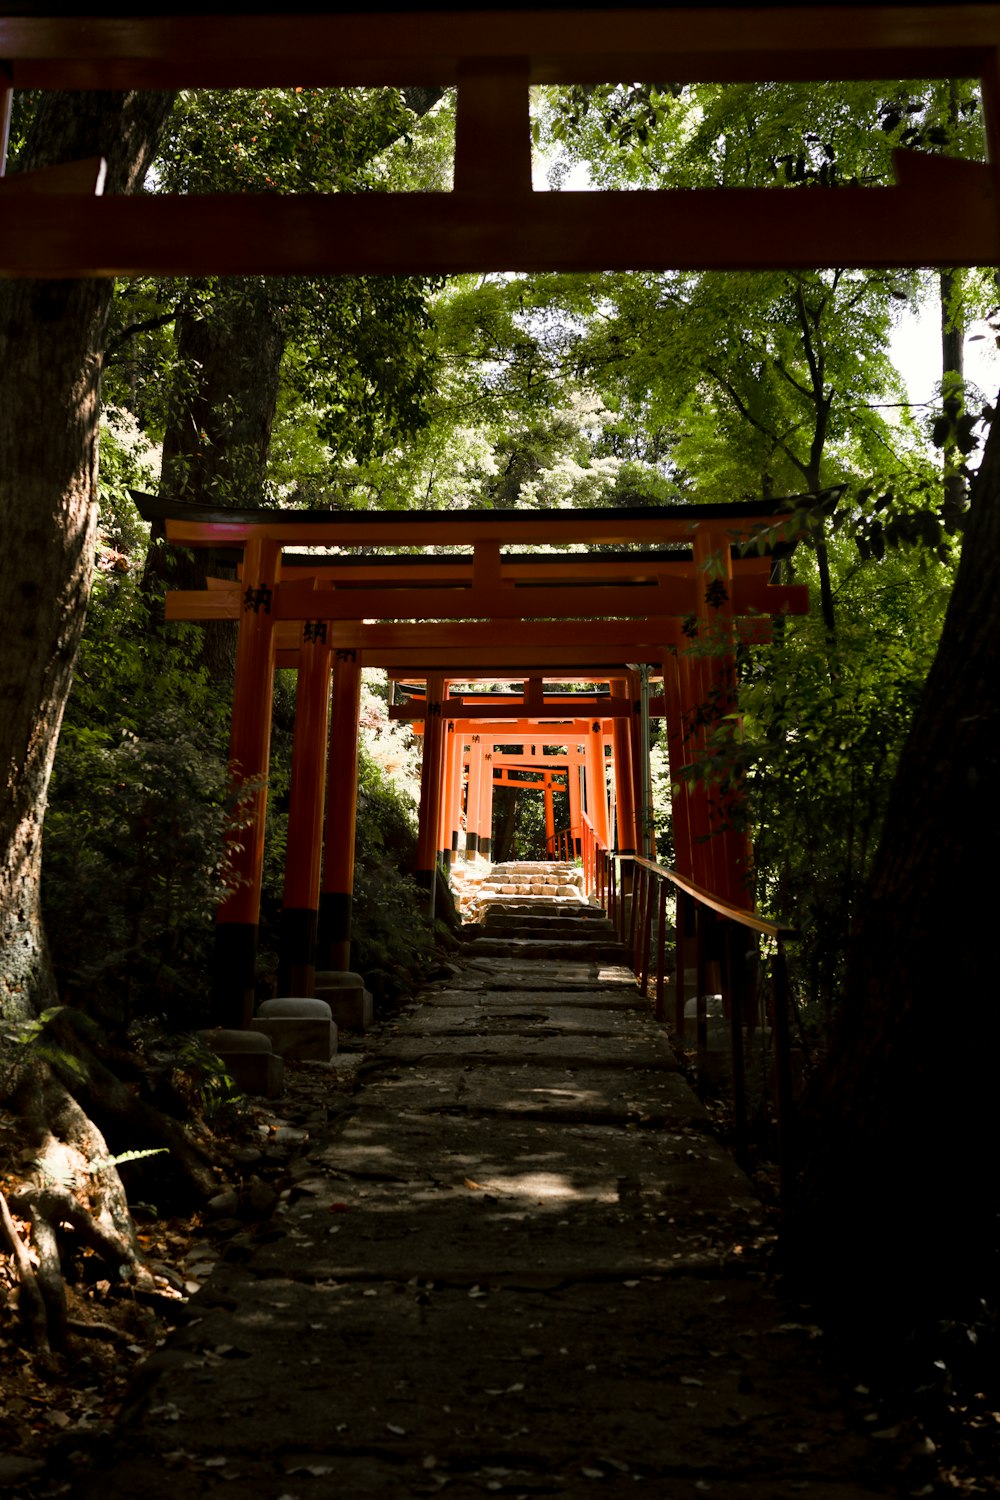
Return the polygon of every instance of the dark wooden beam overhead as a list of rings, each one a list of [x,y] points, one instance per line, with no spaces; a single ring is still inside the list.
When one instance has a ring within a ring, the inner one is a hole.
[[[0,57],[15,88],[121,88],[458,85],[454,192],[448,193],[333,195],[234,194],[97,198],[41,172],[29,191],[13,177],[0,181],[0,276],[449,274],[479,272],[950,266],[1000,263],[994,167],[930,157],[900,162],[898,187],[668,190],[656,192],[532,193],[528,105],[529,85],[635,81],[747,81],[974,76],[983,79],[991,157],[1000,161],[997,97],[1000,6],[963,5],[773,7],[409,11],[297,15],[0,17]]]
[[[364,13],[260,14],[227,8],[224,14],[191,15],[158,14],[101,17],[81,5],[77,15],[0,15],[0,56],[10,61],[16,88],[130,88],[408,85],[457,83],[462,67],[517,56],[526,58],[530,84],[562,84],[625,81],[728,81],[975,76],[985,51],[1000,45],[1000,18],[994,5],[967,4],[840,6],[799,4],[792,14],[782,6],[603,7],[379,11],[367,8]]]
[[[934,174],[933,188],[737,189],[536,193],[513,199],[497,194],[244,195],[113,197],[94,198],[62,194],[19,195],[13,204],[0,186],[0,214],[9,228],[0,241],[0,275],[56,278],[157,275],[235,275],[456,274],[494,270],[554,272],[620,270],[871,268],[992,264],[1000,261],[996,195],[989,169],[974,163],[951,163]]]

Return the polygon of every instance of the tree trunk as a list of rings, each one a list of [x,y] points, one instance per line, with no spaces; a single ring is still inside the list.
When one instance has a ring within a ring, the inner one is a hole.
[[[995,1294],[999,1190],[993,1163],[1000,1134],[995,1095],[999,1024],[996,1000],[997,850],[1000,845],[1000,599],[995,582],[1000,559],[1000,423],[993,424],[987,443],[943,635],[897,773],[860,923],[851,946],[846,1000],[828,1061],[807,1122],[804,1184],[790,1242],[815,1289],[836,1311],[840,1324],[882,1338],[884,1343],[941,1319],[974,1317],[980,1297]]]
[[[955,424],[964,411],[964,344],[965,328],[960,306],[960,300],[964,274],[961,270],[950,269],[939,271],[942,366],[942,398],[944,414]],[[956,529],[967,506],[966,482],[962,471],[963,456],[952,442],[944,448],[943,513],[949,529]]]
[[[164,438],[161,486],[163,496],[222,507],[254,507],[264,503],[267,463],[287,336],[287,307],[299,294],[282,281],[235,278],[216,284],[203,302],[193,298],[182,303],[174,329],[180,372],[173,389],[170,418]],[[145,590],[205,588],[208,576],[235,576],[232,561],[208,549],[196,549],[192,557],[164,544],[164,527],[154,524],[143,580]],[[204,628],[204,661],[216,683],[231,682],[235,664],[236,626],[231,622],[210,622]],[[419,118],[442,97],[442,88],[404,88],[406,106]]]
[[[494,823],[496,834],[492,846],[492,856],[495,863],[503,863],[513,857],[512,851],[515,831],[518,806],[518,789],[513,786],[497,786],[494,792]],[[486,837],[490,835],[491,830],[484,830]]]
[[[171,416],[164,438],[161,489],[165,496],[222,507],[252,507],[262,505],[271,433],[276,412],[285,335],[281,298],[261,283],[241,279],[218,287],[205,304],[187,301],[179,311],[174,331],[182,375],[174,391]],[[205,588],[208,575],[236,577],[233,562],[208,549],[196,549],[192,555],[164,544],[162,525],[154,527],[143,580],[145,590]],[[215,622],[205,627],[204,661],[216,682],[231,681],[235,662],[236,625],[231,622]]]
[[[85,614],[93,564],[101,356],[112,285],[111,281],[8,281],[0,283],[0,533],[4,541],[4,564],[0,579],[0,766],[6,784],[0,814],[0,1018],[31,1016],[53,999],[53,982],[39,916],[41,833],[52,762]],[[107,192],[129,191],[141,183],[173,95],[95,92],[42,96],[19,168],[30,169],[100,154],[108,161]]]

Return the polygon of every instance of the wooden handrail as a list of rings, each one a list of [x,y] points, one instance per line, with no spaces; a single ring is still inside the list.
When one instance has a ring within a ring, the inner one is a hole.
[[[627,856],[634,865],[645,867],[654,875],[667,880],[721,916],[776,939],[794,940],[800,936],[799,929],[765,919],[743,909],[731,905],[688,878],[669,868],[639,856]]]
[[[699,1076],[707,1064],[708,1038],[706,999],[709,983],[709,953],[717,948],[720,954],[720,986],[729,1023],[734,1122],[734,1153],[746,1165],[748,1142],[744,1030],[753,1026],[746,1000],[750,993],[745,953],[747,939],[734,944],[735,931],[741,928],[774,941],[769,1012],[773,1049],[774,1100],[783,1197],[792,1178],[793,1129],[793,1094],[789,1030],[788,990],[784,943],[799,937],[798,929],[735,906],[678,872],[639,855],[615,855],[598,839],[590,820],[583,814],[582,840],[588,895],[597,895],[627,947],[638,987],[645,993],[655,975],[654,1015],[665,1021],[665,905],[667,885],[673,885],[676,895],[674,1028],[682,1040],[685,1032],[684,974],[691,965],[685,951],[685,928],[691,925],[696,945],[696,1042]]]

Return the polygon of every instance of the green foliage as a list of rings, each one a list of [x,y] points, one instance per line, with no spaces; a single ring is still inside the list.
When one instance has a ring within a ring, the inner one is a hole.
[[[435,958],[434,929],[425,915],[426,897],[410,874],[416,850],[415,809],[412,799],[386,778],[364,748],[360,754],[352,951],[352,964],[363,973],[375,997],[390,1001],[417,988]]]
[[[377,1000],[390,1002],[418,987],[435,958],[435,933],[424,913],[427,899],[412,877],[416,845],[416,806],[411,788],[418,787],[406,752],[378,707],[378,698],[368,682],[363,693],[356,824],[354,897],[352,920],[352,966],[363,975]],[[260,995],[270,994],[277,975],[285,869],[287,805],[294,731],[294,701],[291,683],[279,685],[272,736],[258,962],[258,987]]]
[[[743,740],[727,735],[723,773],[746,779],[763,903],[804,927],[801,991],[834,1000],[842,944],[881,822],[892,767],[936,637],[959,522],[940,505],[941,471],[927,438],[957,467],[973,456],[980,419],[949,390],[923,428],[910,417],[887,351],[895,319],[926,283],[910,273],[808,273],[462,277],[444,287],[408,278],[130,284],[117,303],[108,342],[109,390],[122,410],[103,441],[100,549],[94,603],[52,791],[46,878],[49,924],[64,986],[120,1013],[198,1009],[211,916],[226,875],[220,834],[227,815],[224,714],[200,670],[197,629],[152,638],[134,570],[145,538],[126,492],[156,486],[140,434],[161,438],[171,417],[191,408],[200,372],[178,356],[172,322],[219,324],[255,351],[254,328],[272,328],[283,365],[263,493],[288,505],[548,507],[725,500],[856,483],[824,505],[805,505],[788,522],[798,575],[823,590],[826,621],[786,621],[773,648],[750,653],[745,664]],[[841,182],[890,182],[894,147],[981,153],[979,102],[965,84],[891,82],[836,85],[619,85],[543,93],[535,141],[555,156],[553,187],[572,165],[607,187],[754,185],[814,193]],[[284,90],[182,95],[152,191],[369,191],[442,186],[450,165],[452,100],[419,118],[398,90]],[[355,962],[385,994],[399,992],[431,959],[434,940],[413,881],[413,752],[385,724],[375,694],[367,701],[358,814]],[[284,829],[294,715],[291,683],[279,680],[276,693],[262,933],[264,978],[273,963],[284,876]],[[536,853],[543,838],[542,797],[518,797],[514,853]],[[949,287],[949,316],[956,322],[983,292],[972,274]],[[209,441],[237,443],[236,397]],[[656,843],[669,854],[669,828],[659,823]],[[667,769],[654,749],[661,793]]]
[[[297,494],[299,476],[289,474],[288,445],[301,446],[298,432],[308,429],[314,448],[340,460],[364,461],[409,438],[424,425],[435,376],[427,331],[426,297],[434,282],[420,277],[348,277],[317,279],[289,277],[186,281],[137,281],[124,287],[116,300],[108,342],[111,398],[135,411],[149,431],[161,438],[171,424],[183,435],[171,464],[199,452],[188,417],[201,432],[202,446],[259,448],[271,417],[256,405],[270,389],[266,368],[272,357],[282,362],[282,403],[287,422],[267,491],[308,504],[309,493]],[[361,192],[406,185],[408,164],[423,182],[437,170],[433,133],[422,127],[415,147],[410,131],[421,124],[397,89],[320,90],[299,88],[278,90],[187,91],[176,104],[151,181],[152,190],[176,192]],[[172,342],[175,320],[179,329],[201,322],[210,343],[230,348],[233,360],[251,350],[260,376],[234,384],[230,395],[206,389],[207,411],[199,414],[198,395],[210,372],[200,352],[190,358]],[[208,467],[217,485],[226,466],[217,460]],[[183,476],[172,475],[173,487],[183,489]]]
[[[129,1150],[102,1158],[93,1160],[90,1165],[93,1171],[101,1171],[108,1167],[116,1167],[163,1154],[168,1154],[168,1148],[164,1147],[137,1149]]]
[[[46,824],[43,897],[47,928],[61,990],[122,1025],[141,1012],[198,1014],[206,993],[204,967],[211,919],[227,879],[223,835],[227,815],[226,706],[218,702],[196,660],[199,643],[197,627],[174,627],[163,634],[153,634],[137,576],[146,532],[128,497],[128,486],[148,480],[135,446],[122,438],[120,424],[106,425],[102,435],[101,512],[95,585],[52,780]]]
[[[0,1027],[0,1036],[42,1060],[82,1080],[85,1072],[83,1062],[64,1046],[53,1042],[48,1034],[51,1026],[60,1016],[66,1007],[60,1005],[47,1008],[37,1016],[30,1019],[7,1023]]]
[[[894,180],[892,153],[896,148],[934,150],[977,158],[984,156],[981,110],[976,88],[970,80],[830,81],[819,89],[813,83],[779,82],[730,84],[654,85],[607,84],[541,91],[536,135],[539,146],[555,151],[556,180],[565,174],[566,163],[584,163],[594,181],[605,187],[647,187],[665,184],[681,187],[786,185],[793,188],[888,184]]]
[[[236,1085],[219,1056],[193,1035],[172,1036],[167,1039],[147,1036],[142,1040],[148,1061],[159,1066],[167,1077],[169,1092],[182,1101],[185,1107],[182,1112],[200,1116],[210,1127],[234,1129],[248,1114],[246,1098]]]
[[[806,1015],[818,1024],[839,1001],[845,948],[877,844],[896,765],[936,646],[951,585],[951,568],[922,553],[918,566],[906,552],[858,563],[856,552],[844,544],[834,551],[839,636],[832,649],[818,617],[786,619],[773,646],[753,649],[741,664],[741,734],[734,738],[729,727],[721,727],[699,772],[744,787],[744,815],[753,838],[759,906],[800,928],[803,938],[790,949],[793,982]],[[808,570],[807,554],[798,565]]]
[[[397,89],[298,89],[191,90],[181,93],[165,134],[156,171],[157,185],[166,191],[193,193],[236,192],[358,192],[375,187],[371,164],[393,143],[406,136],[413,117]]]

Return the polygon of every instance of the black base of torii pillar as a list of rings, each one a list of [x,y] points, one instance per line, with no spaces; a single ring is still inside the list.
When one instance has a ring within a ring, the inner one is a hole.
[[[329,725],[331,657],[324,622],[305,622],[299,653],[295,724],[288,816],[284,894],[280,931],[278,995],[313,997],[315,983],[324,799]]]
[[[359,748],[359,729],[361,676],[356,650],[336,650],[334,654],[332,703],[322,883],[319,905],[317,950],[317,968],[342,972],[350,972]]]

